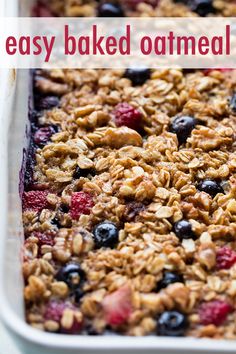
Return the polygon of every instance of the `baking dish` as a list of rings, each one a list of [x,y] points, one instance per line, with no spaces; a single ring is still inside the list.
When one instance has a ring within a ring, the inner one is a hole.
[[[19,193],[19,185],[20,179],[19,174],[27,141],[28,99],[31,93],[29,89],[30,77],[28,70],[20,70],[17,75],[17,80],[14,71],[4,71],[0,72],[1,78],[0,87],[2,94],[0,98],[0,119],[1,125],[0,150],[2,164],[0,177],[1,195],[1,210],[0,225],[2,233],[0,241],[1,262],[0,267],[0,313],[6,326],[16,341],[20,349],[26,354],[31,353],[37,354],[42,352],[46,354],[53,353],[86,353],[105,352],[120,353],[124,351],[130,353],[158,352],[169,354],[176,353],[233,353],[236,349],[236,344],[232,341],[222,341],[186,338],[146,337],[94,336],[73,336],[44,333],[34,329],[25,323],[24,319],[23,290],[23,282],[21,274],[21,246],[23,239],[21,220],[21,211]],[[5,10],[12,14],[15,8]]]
[[[17,75],[17,81],[14,72],[10,71],[1,72],[1,90],[4,94],[0,98],[1,139],[0,137],[1,165],[0,181],[1,191],[1,210],[0,225],[1,231],[0,248],[1,252],[0,277],[0,313],[4,323],[19,347],[26,354],[53,354],[67,354],[84,353],[88,354],[110,352],[117,354],[124,351],[128,353],[154,353],[159,352],[168,354],[189,353],[193,354],[202,352],[210,354],[217,353],[235,353],[236,345],[234,341],[202,339],[158,337],[153,336],[143,337],[95,336],[78,336],[51,334],[42,332],[29,326],[24,320],[23,293],[23,280],[21,274],[21,262],[20,251],[23,238],[21,219],[21,211],[19,193],[19,172],[21,168],[24,148],[27,143],[26,129],[28,117],[27,110],[28,110],[29,84],[30,76],[28,70],[20,70]],[[7,137],[9,143],[7,147]]]

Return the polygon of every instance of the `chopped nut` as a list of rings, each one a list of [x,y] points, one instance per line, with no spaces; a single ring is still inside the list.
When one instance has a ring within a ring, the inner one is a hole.
[[[74,311],[70,309],[65,309],[63,313],[62,320],[61,318],[61,323],[62,327],[66,329],[70,329],[72,327],[74,320]]]
[[[114,129],[110,128],[106,131],[103,139],[102,140],[105,144],[111,147],[116,148],[120,148],[127,145],[140,146],[142,145],[142,138],[136,131],[126,127],[119,127],[121,128]]]
[[[52,293],[55,295],[63,298],[67,296],[69,288],[68,290],[68,288],[67,284],[61,281],[59,282],[54,282],[52,285]]]
[[[164,218],[168,218],[172,216],[173,215],[173,211],[172,208],[165,206],[161,206],[156,212],[156,217],[160,219]]]
[[[57,332],[59,329],[59,323],[55,321],[49,320],[48,320],[44,322],[44,326],[47,331],[52,332]]]
[[[182,244],[184,248],[187,253],[192,253],[194,252],[196,248],[195,243],[192,239],[184,239],[182,242]]]
[[[198,259],[201,264],[206,266],[209,269],[211,269],[215,266],[216,262],[216,253],[214,249],[212,248],[203,248],[202,250],[201,248],[198,254]]]
[[[31,275],[28,280],[29,284],[25,289],[25,296],[26,300],[34,300],[39,299],[44,296],[46,295],[46,287],[43,281],[38,277]]]

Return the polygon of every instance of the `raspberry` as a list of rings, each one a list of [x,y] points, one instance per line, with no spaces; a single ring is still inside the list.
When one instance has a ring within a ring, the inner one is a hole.
[[[51,11],[47,8],[46,7],[45,5],[39,3],[35,5],[32,10],[32,16],[35,17],[54,17],[54,16]]]
[[[82,322],[78,322],[76,318],[74,316],[74,320],[72,325],[69,329],[67,328],[63,328],[62,326],[61,331],[61,332],[67,334],[76,334],[80,332],[82,327]]]
[[[68,334],[74,334],[79,333],[82,327],[82,323],[77,320],[75,316],[71,327],[69,328],[65,328],[61,325],[61,321],[63,314],[64,310],[69,309],[76,311],[76,309],[73,305],[69,303],[65,303],[61,301],[57,301],[53,300],[54,301],[50,301],[47,305],[44,313],[44,317],[45,321],[51,320],[59,323],[60,328],[60,332]]]
[[[219,300],[215,300],[210,302],[204,303],[199,308],[198,312],[200,319],[201,324],[206,325],[213,324],[217,326],[221,325],[226,319],[228,314],[233,311],[231,305],[223,301]]]
[[[23,193],[22,200],[23,210],[29,210],[38,211],[38,212],[45,208],[49,207],[48,206],[47,196],[49,192],[48,191],[44,191],[32,190],[34,191],[25,192]]]
[[[228,72],[232,71],[234,69],[226,68],[220,68],[216,69],[213,68],[209,69],[204,69],[204,75],[206,76],[212,72],[213,71],[218,71],[227,73]]]
[[[116,106],[116,107],[113,112],[113,113],[115,117],[115,122],[118,127],[122,126],[126,126],[137,131],[140,127],[142,116],[141,112],[136,109],[127,103],[121,103]]]
[[[236,261],[236,252],[234,251],[230,248],[226,246],[223,247],[217,250],[216,257],[216,265],[218,269],[228,269],[232,267]]]
[[[37,130],[33,137],[34,143],[42,147],[43,146],[47,143],[53,134],[57,132],[57,128],[56,128],[53,126],[46,126],[48,127],[43,127]]]
[[[106,321],[109,325],[120,325],[126,322],[131,314],[132,310],[132,306],[131,301],[132,292],[130,287],[129,285],[125,285],[121,287],[121,288],[114,292],[104,297],[103,303],[102,303]]]
[[[72,194],[71,201],[70,214],[73,220],[74,219],[78,219],[82,214],[89,215],[92,207],[94,206],[94,203],[92,197],[89,193],[81,192],[76,192]]]
[[[44,233],[35,231],[37,232],[35,232],[31,235],[35,237],[38,239],[38,244],[39,246],[46,245],[53,246],[54,244],[55,232],[51,231],[44,232]]]
[[[56,235],[57,234],[53,231],[48,231],[43,233],[43,232],[36,231],[29,235],[38,239],[38,244],[37,242],[38,248],[38,252],[37,256],[39,257],[43,256],[42,252],[41,251],[41,247],[44,245],[53,246],[54,244],[54,239]],[[27,250],[28,246],[27,248],[28,244],[30,247],[30,243],[28,237],[27,237],[25,241],[26,249]],[[26,261],[29,256],[28,252],[26,255]]]
[[[47,320],[51,320],[56,322],[60,322],[61,318],[62,318],[63,312],[66,308],[67,307],[65,303],[62,302],[52,301],[47,304],[44,314],[44,319]]]

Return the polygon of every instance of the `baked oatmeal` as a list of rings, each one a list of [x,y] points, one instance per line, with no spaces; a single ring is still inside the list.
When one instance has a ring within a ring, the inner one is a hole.
[[[153,335],[206,337],[232,339],[236,337],[235,321],[236,269],[236,72],[230,69],[208,70],[155,70],[130,68],[126,70],[36,70],[34,74],[34,106],[30,113],[32,135],[28,152],[22,201],[25,237],[23,270],[25,281],[26,320],[34,327],[47,331],[74,334],[101,334],[109,332],[135,336]],[[53,16],[236,16],[236,1],[208,0],[171,1],[163,0],[105,2],[74,0],[51,0],[45,9],[42,2],[35,9],[37,15]]]

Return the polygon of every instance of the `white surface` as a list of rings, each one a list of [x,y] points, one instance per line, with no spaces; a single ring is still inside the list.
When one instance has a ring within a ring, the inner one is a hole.
[[[18,350],[10,337],[7,333],[5,329],[1,323],[0,324],[0,338],[1,342],[0,347],[0,354],[20,354],[19,350]]]

